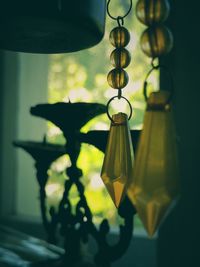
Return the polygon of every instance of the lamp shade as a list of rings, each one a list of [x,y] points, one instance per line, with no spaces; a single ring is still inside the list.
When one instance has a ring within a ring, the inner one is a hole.
[[[133,175],[133,164],[134,158],[132,142],[129,128],[128,124],[127,115],[123,113],[119,113],[112,116],[112,121],[107,143],[103,165],[101,175],[103,181],[116,207],[118,207],[126,194],[128,185],[131,183]]]
[[[145,114],[143,128],[136,153],[136,156],[134,170],[134,181],[129,188],[128,192],[128,196],[135,206],[140,217],[149,235],[152,236],[160,224],[179,192],[179,175],[177,155],[175,127],[173,120],[172,111],[170,105],[166,104],[169,97],[168,93],[164,91],[160,91],[151,94],[148,100],[147,110]]]
[[[100,42],[104,34],[105,21],[106,1],[102,0],[48,0],[0,0],[0,48],[3,49],[23,52],[40,53],[57,53],[72,52],[91,47]]]

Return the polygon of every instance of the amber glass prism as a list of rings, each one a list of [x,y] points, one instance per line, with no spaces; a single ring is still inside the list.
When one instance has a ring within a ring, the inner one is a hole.
[[[163,91],[159,91],[151,94],[148,100],[147,110],[145,114],[143,128],[136,152],[136,156],[134,168],[134,177],[133,182],[129,188],[128,192],[128,196],[135,206],[140,217],[150,237],[154,234],[179,192],[179,175],[177,155],[175,128],[172,115],[172,111],[170,105],[166,104],[169,96],[167,92]]]
[[[128,122],[127,115],[123,113],[119,113],[112,116],[112,120],[106,148],[104,160],[102,169],[101,174],[102,179],[116,207],[119,207],[120,204],[127,192],[127,188],[130,184],[132,180],[133,174],[133,168],[134,156],[132,142]]]

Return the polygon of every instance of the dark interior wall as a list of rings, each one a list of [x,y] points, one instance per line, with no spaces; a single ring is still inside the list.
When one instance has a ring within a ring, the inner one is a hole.
[[[47,102],[48,66],[48,55],[44,55],[21,53],[2,51],[0,54],[0,65],[2,65],[2,70],[0,73],[0,89],[1,93],[0,98],[0,136],[1,134],[0,143],[0,155],[1,159],[0,164],[0,216],[6,216],[20,214],[30,215],[39,213],[39,206],[35,205],[38,192],[38,187],[35,176],[34,162],[29,155],[22,151],[15,149],[12,144],[14,140],[30,140],[41,141],[43,136],[46,131],[46,123],[41,119],[30,116],[29,111],[30,107],[43,102]],[[24,190],[24,188],[31,188],[31,190]],[[25,199],[29,199],[28,203]]]
[[[181,198],[179,203],[167,219],[161,229],[159,234],[158,247],[158,267],[169,267],[200,266],[200,259],[199,255],[200,243],[200,173],[200,104],[200,44],[199,15],[200,5],[199,1],[192,2],[188,1],[177,0],[172,2],[172,9],[171,13],[172,19],[172,28],[175,39],[175,46],[173,51],[169,57],[169,65],[173,73],[175,84],[174,107],[177,130],[179,138],[179,147],[181,174]]]
[[[15,204],[14,197],[8,197],[14,195],[16,191],[16,182],[15,178],[16,168],[16,154],[12,146],[12,141],[15,140],[17,132],[17,122],[18,100],[18,72],[19,68],[18,53],[9,53],[5,51],[0,51],[0,60],[1,58],[0,67],[1,70],[0,75],[0,130],[1,128],[0,135],[0,176],[0,215],[7,215],[14,212],[15,208]]]
[[[3,121],[3,107],[2,107],[4,91],[3,88],[3,68],[4,60],[4,56],[2,51],[0,51],[0,129],[2,129]],[[0,189],[2,186],[2,167],[3,169],[2,160],[3,156],[1,152],[0,154]],[[0,130],[0,147],[2,147],[3,141],[2,136],[3,138],[2,134],[2,130]]]

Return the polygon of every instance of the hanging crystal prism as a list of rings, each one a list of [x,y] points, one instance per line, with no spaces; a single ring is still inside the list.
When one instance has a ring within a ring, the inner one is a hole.
[[[132,179],[133,173],[133,168],[134,156],[132,142],[128,122],[127,115],[123,113],[119,113],[112,116],[111,128],[109,133],[107,145],[102,169],[101,174],[102,179],[116,207],[118,207],[126,194],[127,188],[130,183]]]
[[[166,91],[159,91],[151,94],[146,104],[148,104],[144,119],[144,125],[136,153],[136,159],[135,159],[133,184],[129,187],[128,196],[135,206],[140,217],[149,235],[152,236],[160,224],[173,202],[179,191],[179,176],[177,156],[175,127],[173,120],[171,107],[166,103],[169,96]]]

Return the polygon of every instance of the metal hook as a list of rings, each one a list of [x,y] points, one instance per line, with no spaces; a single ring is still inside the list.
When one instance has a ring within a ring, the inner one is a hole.
[[[118,89],[118,98],[119,100],[122,96],[122,89]]]
[[[145,99],[147,103],[148,98],[147,94],[148,80],[149,76],[151,75],[153,71],[161,69],[165,71],[165,73],[169,76],[170,80],[170,91],[171,91],[168,99],[166,103],[167,104],[171,101],[173,94],[174,90],[174,86],[173,77],[171,73],[167,67],[159,64],[158,62],[157,66],[154,62],[154,61],[153,59],[151,63],[152,67],[148,73],[147,74],[144,81],[143,88],[143,94],[145,98]]]
[[[119,16],[118,15],[117,20],[118,26],[121,27],[124,25],[124,21],[123,17]]]
[[[151,65],[153,69],[159,69],[160,65],[159,63],[155,63],[155,60],[158,58],[152,58]]]

